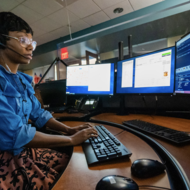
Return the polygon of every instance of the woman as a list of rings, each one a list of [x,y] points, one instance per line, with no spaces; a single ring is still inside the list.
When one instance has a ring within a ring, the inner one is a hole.
[[[32,58],[32,53],[36,47],[36,42],[32,40],[33,32],[29,25],[19,17],[9,12],[1,12],[0,15],[0,189],[39,189],[50,189],[51,186],[59,172],[65,168],[68,162],[68,157],[65,153],[61,153],[47,148],[61,147],[75,145],[79,144],[91,137],[97,137],[97,131],[89,124],[73,127],[71,128],[55,120],[50,113],[42,109],[39,101],[35,98],[33,89],[31,85],[32,77],[17,71],[20,64],[29,64]],[[28,119],[32,120],[37,128],[47,127],[51,129],[67,133],[70,136],[58,135],[49,135],[36,131],[35,127],[28,123]]]

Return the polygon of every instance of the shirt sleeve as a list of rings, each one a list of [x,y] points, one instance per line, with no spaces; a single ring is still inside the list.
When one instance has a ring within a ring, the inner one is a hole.
[[[47,111],[41,108],[41,105],[37,98],[33,95],[31,95],[32,106],[32,110],[30,114],[30,118],[32,121],[37,126],[35,127],[41,128],[46,124],[49,119],[53,117],[50,113],[50,112]]]
[[[1,120],[0,127],[0,150],[5,151],[11,151],[15,155],[19,154],[22,150],[23,145],[24,146],[31,141],[34,137],[36,132],[36,128],[31,126],[30,124],[23,124],[22,119],[19,115],[16,114],[14,110],[9,104],[7,100],[6,96],[4,96],[2,91],[0,89],[0,122]]]

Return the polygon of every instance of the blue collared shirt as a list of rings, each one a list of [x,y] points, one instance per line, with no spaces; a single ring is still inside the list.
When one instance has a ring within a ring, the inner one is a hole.
[[[32,77],[28,75],[21,72],[17,72],[17,74],[13,74],[0,65],[0,150],[5,151],[11,151],[14,155],[18,155],[22,150],[25,145],[31,141],[34,137],[37,129],[30,124],[28,124],[28,119],[31,119],[34,124],[39,128],[43,127],[52,116],[48,111],[41,109],[41,105],[37,99],[34,95],[35,93],[31,85]]]

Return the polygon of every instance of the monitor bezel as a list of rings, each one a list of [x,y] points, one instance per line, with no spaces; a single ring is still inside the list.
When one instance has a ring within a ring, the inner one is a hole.
[[[181,37],[180,39],[176,41],[176,43],[181,40],[185,37],[190,34],[190,32],[188,32],[188,33],[182,36]]]
[[[80,95],[89,97],[94,96],[92,97],[97,96],[114,96],[115,95],[114,90],[115,80],[114,82],[115,73],[115,63],[102,63],[100,64],[92,64],[86,65],[88,64],[84,65],[74,65],[74,66],[71,65],[66,68],[66,89],[67,87],[67,68],[70,67],[75,67],[73,66],[78,67],[80,66],[84,67],[82,66],[96,65],[111,64],[113,64],[114,65],[113,80],[113,94],[81,94],[83,93],[68,94],[66,93],[67,96],[71,96]]]
[[[175,95],[175,90],[174,92],[175,88],[174,90],[175,86],[175,81],[174,79],[173,88],[173,92],[171,93],[117,93],[117,85],[116,88],[116,94],[121,95],[136,95],[143,96],[141,95],[146,96],[150,96],[165,95]],[[169,47],[153,51],[149,53],[144,54],[136,56],[123,60],[116,62],[119,63],[124,61],[126,60],[135,59],[135,58],[150,54],[155,53],[159,51],[170,49],[174,48],[175,55],[174,60],[174,78],[175,80],[175,75],[176,59],[176,46],[172,46],[170,47]],[[116,86],[117,84],[117,77],[116,79]],[[118,69],[118,64],[117,65],[117,71]]]
[[[176,60],[177,54],[177,47],[176,49],[177,46],[176,45],[179,41],[184,39],[186,36],[190,35],[190,32],[189,32],[183,36],[178,40],[175,42],[175,80],[176,78],[176,68],[177,60],[176,62],[177,58]],[[174,93],[179,96],[179,95],[183,96],[187,95],[188,97],[190,94],[190,93],[181,93],[177,91],[175,91],[175,84],[174,87]],[[174,82],[176,85],[176,80]]]

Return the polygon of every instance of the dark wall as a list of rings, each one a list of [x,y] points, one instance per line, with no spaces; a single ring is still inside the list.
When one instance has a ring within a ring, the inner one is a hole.
[[[130,108],[155,108],[156,105],[158,109],[168,110],[178,111],[176,110],[186,111],[190,111],[190,95],[146,95],[145,96],[141,95],[124,95],[125,97],[125,107]],[[108,97],[102,97],[104,107],[108,107],[119,108],[120,104],[120,99],[121,99],[120,95],[117,95],[116,93],[116,95]],[[157,102],[156,100],[156,96],[157,96]]]
[[[176,95],[157,95],[157,102],[156,100],[156,96],[154,95],[145,95],[147,96],[139,95],[123,95],[125,98],[125,108],[129,113],[142,114],[159,115],[175,117],[190,119],[190,95],[184,95],[178,94]],[[103,107],[106,111],[111,112],[117,112],[120,108],[120,104],[121,96],[116,94],[113,96],[107,97],[105,96],[101,98],[102,100]]]

